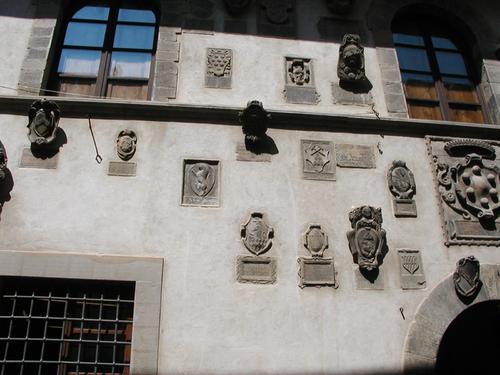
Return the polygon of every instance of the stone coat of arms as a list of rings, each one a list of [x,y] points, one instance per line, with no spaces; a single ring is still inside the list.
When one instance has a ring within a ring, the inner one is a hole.
[[[56,138],[56,134],[60,117],[60,112],[59,108],[55,102],[43,99],[33,102],[29,110],[28,137],[31,143],[39,146],[53,142]]]
[[[326,233],[322,230],[321,226],[316,224],[311,224],[303,237],[303,243],[306,248],[311,254],[312,258],[322,258],[325,250],[328,246],[328,237]]]
[[[411,200],[416,191],[415,179],[414,178],[413,173],[409,170],[404,161],[394,161],[391,167],[388,172],[388,182],[389,188],[392,194],[398,199],[402,199]]]
[[[211,165],[201,162],[195,164],[190,168],[188,177],[189,181],[189,185],[192,191],[198,196],[203,197],[209,194],[215,184],[215,173]]]
[[[323,172],[325,166],[329,163],[331,159],[330,152],[328,149],[324,148],[317,144],[311,144],[311,146],[305,150],[304,149],[305,155],[305,160],[308,162],[315,172],[319,173]]]
[[[349,247],[353,257],[354,262],[358,264],[361,270],[371,271],[379,268],[380,263],[387,252],[386,235],[385,230],[381,228],[382,220],[382,215],[381,208],[376,208],[369,206],[363,206],[353,209],[349,214],[349,219],[353,230],[347,232],[347,236],[349,243]]]
[[[274,234],[273,228],[268,225],[265,221],[261,212],[253,212],[245,224],[241,228],[241,239],[246,248],[253,254],[258,255],[265,253],[271,248]]]
[[[467,298],[472,296],[479,290],[481,286],[480,275],[480,264],[478,260],[473,256],[468,256],[470,257],[463,258],[458,261],[456,270],[453,275],[453,279],[455,286],[456,292],[461,296]]]
[[[463,218],[469,220],[474,217],[484,221],[497,219],[500,209],[500,205],[498,189],[500,182],[500,168],[496,165],[487,161],[484,157],[490,149],[486,143],[483,147],[485,152],[482,152],[479,142],[476,146],[478,153],[473,152],[466,154],[460,162],[451,164],[441,162],[436,165],[437,178],[439,185],[439,190],[444,202],[457,213],[461,214]],[[446,149],[453,153],[454,148],[459,148],[468,141],[456,141],[447,143]]]

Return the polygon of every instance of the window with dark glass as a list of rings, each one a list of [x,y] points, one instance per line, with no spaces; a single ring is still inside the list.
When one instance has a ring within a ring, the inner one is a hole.
[[[424,21],[419,17],[415,15],[409,17],[401,17],[393,22],[393,40],[396,50],[409,112],[411,118],[429,119],[479,123],[486,123],[481,107],[480,94],[476,86],[477,80],[464,44],[458,38],[460,34],[439,25],[444,23],[438,19],[430,17]]]
[[[54,74],[53,88],[57,91],[85,96],[111,97],[131,99],[147,99],[149,95],[151,70],[157,38],[157,18],[152,9],[137,8],[142,2],[134,2],[112,1],[104,5],[87,5],[79,8],[71,14],[64,24],[64,34]]]
[[[130,373],[131,346],[135,283],[131,282],[15,277],[1,277],[0,282],[0,374],[5,375],[17,374],[22,375],[61,375],[120,374],[125,375]]]

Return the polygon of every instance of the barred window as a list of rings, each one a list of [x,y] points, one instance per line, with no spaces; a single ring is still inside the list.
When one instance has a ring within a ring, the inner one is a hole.
[[[0,375],[24,375],[39,374],[56,375],[93,375],[129,374],[131,350],[135,282],[127,282],[22,277],[1,277],[0,285]]]

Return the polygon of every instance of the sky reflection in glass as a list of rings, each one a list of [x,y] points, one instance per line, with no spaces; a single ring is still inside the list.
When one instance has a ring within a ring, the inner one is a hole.
[[[103,45],[106,28],[105,24],[84,23],[76,22],[70,22],[68,25],[67,30],[64,41],[64,45],[71,46],[101,47]]]
[[[101,54],[100,51],[79,50],[71,49],[62,49],[61,56],[58,68],[58,73],[64,73],[86,75],[96,76],[99,68]]]
[[[107,21],[109,14],[109,9],[110,8],[106,7],[86,6],[77,11],[72,18],[75,19],[98,20]]]
[[[113,48],[124,48],[147,49],[152,49],[153,45],[153,40],[154,36],[155,28],[154,26],[143,26],[121,25],[117,25]]]

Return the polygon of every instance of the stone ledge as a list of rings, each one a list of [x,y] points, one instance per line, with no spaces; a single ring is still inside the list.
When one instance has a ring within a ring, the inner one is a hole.
[[[500,140],[500,126],[444,121],[386,118],[376,119],[372,117],[335,114],[291,111],[280,111],[267,108],[273,117],[269,128],[315,131],[322,131],[409,136],[416,136],[435,135]],[[240,126],[238,119],[238,114],[243,108],[244,103],[239,107],[217,106],[207,106],[171,103],[165,103],[153,101],[137,101],[57,97],[47,96],[47,100],[55,100],[60,107],[63,117],[85,118],[90,114],[95,118],[147,120],[156,121],[168,121],[222,124]],[[27,112],[32,102],[41,99],[41,96],[18,96],[0,95],[0,113],[27,116]]]

